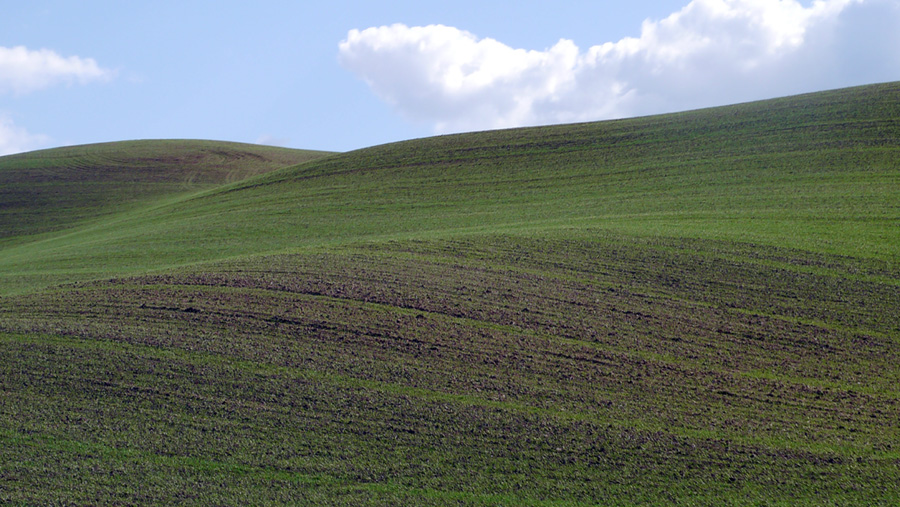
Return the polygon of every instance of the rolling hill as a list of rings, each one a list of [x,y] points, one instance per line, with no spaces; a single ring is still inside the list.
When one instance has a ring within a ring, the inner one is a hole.
[[[234,143],[180,140],[153,140],[108,143],[51,149],[4,157],[0,166],[0,241],[13,237],[63,230],[82,221],[157,202],[170,195],[183,195],[317,158],[328,153]]]
[[[8,503],[225,503],[545,505],[642,504],[896,504],[900,498],[900,348],[900,83],[889,83],[661,116],[434,137],[333,154],[232,145],[224,163],[210,142],[131,142],[68,148],[0,158],[0,175],[13,177],[0,245],[0,501]],[[124,191],[114,167],[130,168]]]

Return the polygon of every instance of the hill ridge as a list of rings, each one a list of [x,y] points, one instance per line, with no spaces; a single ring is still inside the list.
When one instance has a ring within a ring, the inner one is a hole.
[[[109,266],[95,276],[178,265],[190,258],[190,263],[371,239],[439,235],[441,231],[540,230],[548,226],[603,226],[621,231],[781,244],[814,251],[880,258],[895,263],[900,247],[891,237],[892,223],[900,218],[894,204],[897,193],[896,151],[900,149],[900,82],[687,112],[633,119],[440,136],[371,147],[290,166],[208,190],[164,207],[129,216],[120,227],[49,240],[53,248],[41,251],[22,243],[14,256],[57,266]],[[31,284],[20,277],[33,268],[0,257],[0,286]],[[192,246],[187,257],[179,246],[201,236],[205,244]]]

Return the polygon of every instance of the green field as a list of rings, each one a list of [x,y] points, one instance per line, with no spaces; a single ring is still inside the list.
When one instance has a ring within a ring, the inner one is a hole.
[[[599,504],[799,505],[897,505],[900,490],[900,83],[889,83],[661,116],[434,137],[335,154],[203,141],[146,141],[63,148],[0,158],[0,504],[28,504],[592,505]]]

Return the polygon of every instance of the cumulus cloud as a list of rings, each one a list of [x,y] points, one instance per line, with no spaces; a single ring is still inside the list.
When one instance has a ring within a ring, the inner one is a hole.
[[[21,95],[40,90],[59,84],[82,84],[110,79],[115,73],[98,65],[93,59],[74,56],[64,57],[53,51],[45,49],[32,50],[22,46],[11,47],[0,47],[0,95],[6,94]],[[0,155],[27,151],[46,146],[49,142],[49,138],[43,135],[30,133],[25,129],[17,126],[7,116],[0,116]]]
[[[0,93],[22,94],[46,88],[59,83],[75,83],[84,84],[92,81],[105,80],[112,77],[113,71],[102,68],[93,59],[74,56],[64,57],[53,51],[45,49],[31,50],[20,45],[12,48],[0,47]]]
[[[375,93],[408,118],[432,124],[437,132],[445,132],[614,118],[679,110],[900,78],[900,51],[896,34],[900,32],[900,12],[896,0],[816,0],[810,3],[793,0],[692,0],[685,7],[662,20],[645,20],[638,35],[580,50],[573,42],[565,39],[542,51],[520,49],[452,27],[437,25],[410,27],[400,24],[351,31],[338,47],[341,64],[367,82]],[[857,54],[865,54],[868,65],[861,68]]]
[[[0,116],[0,156],[33,150],[46,146],[49,141],[48,136],[32,134],[26,130],[15,125],[12,120],[4,116]]]

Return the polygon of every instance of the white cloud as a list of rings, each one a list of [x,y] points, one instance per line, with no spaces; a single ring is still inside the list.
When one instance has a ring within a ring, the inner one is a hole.
[[[48,136],[31,134],[26,130],[15,125],[8,117],[0,116],[0,156],[16,153],[34,150],[46,146],[49,142]]]
[[[93,81],[110,79],[115,72],[100,67],[94,59],[75,56],[64,57],[48,49],[31,50],[21,46],[10,48],[0,47],[0,93],[22,94],[46,88],[59,83],[76,83],[83,84]]]
[[[47,88],[54,85],[75,83],[82,84],[110,79],[114,76],[114,72],[100,67],[93,59],[74,56],[64,57],[48,49],[32,50],[22,46],[11,47],[0,47],[0,94],[10,93],[16,95],[20,95]],[[50,139],[45,135],[29,133],[26,129],[17,126],[8,117],[0,115],[0,155],[4,155],[37,149],[49,144]]]
[[[286,147],[290,145],[290,139],[282,137],[275,136],[268,134],[262,134],[256,139],[255,144],[271,146],[282,147]]]
[[[341,64],[367,82],[376,94],[408,118],[433,124],[437,132],[468,130],[601,119],[679,110],[900,78],[900,10],[897,0],[693,0],[679,11],[659,21],[646,20],[638,36],[597,45],[582,51],[566,39],[543,51],[519,49],[448,26],[408,27],[401,24],[351,31],[338,47]],[[865,55],[866,66],[860,65],[860,55]]]

